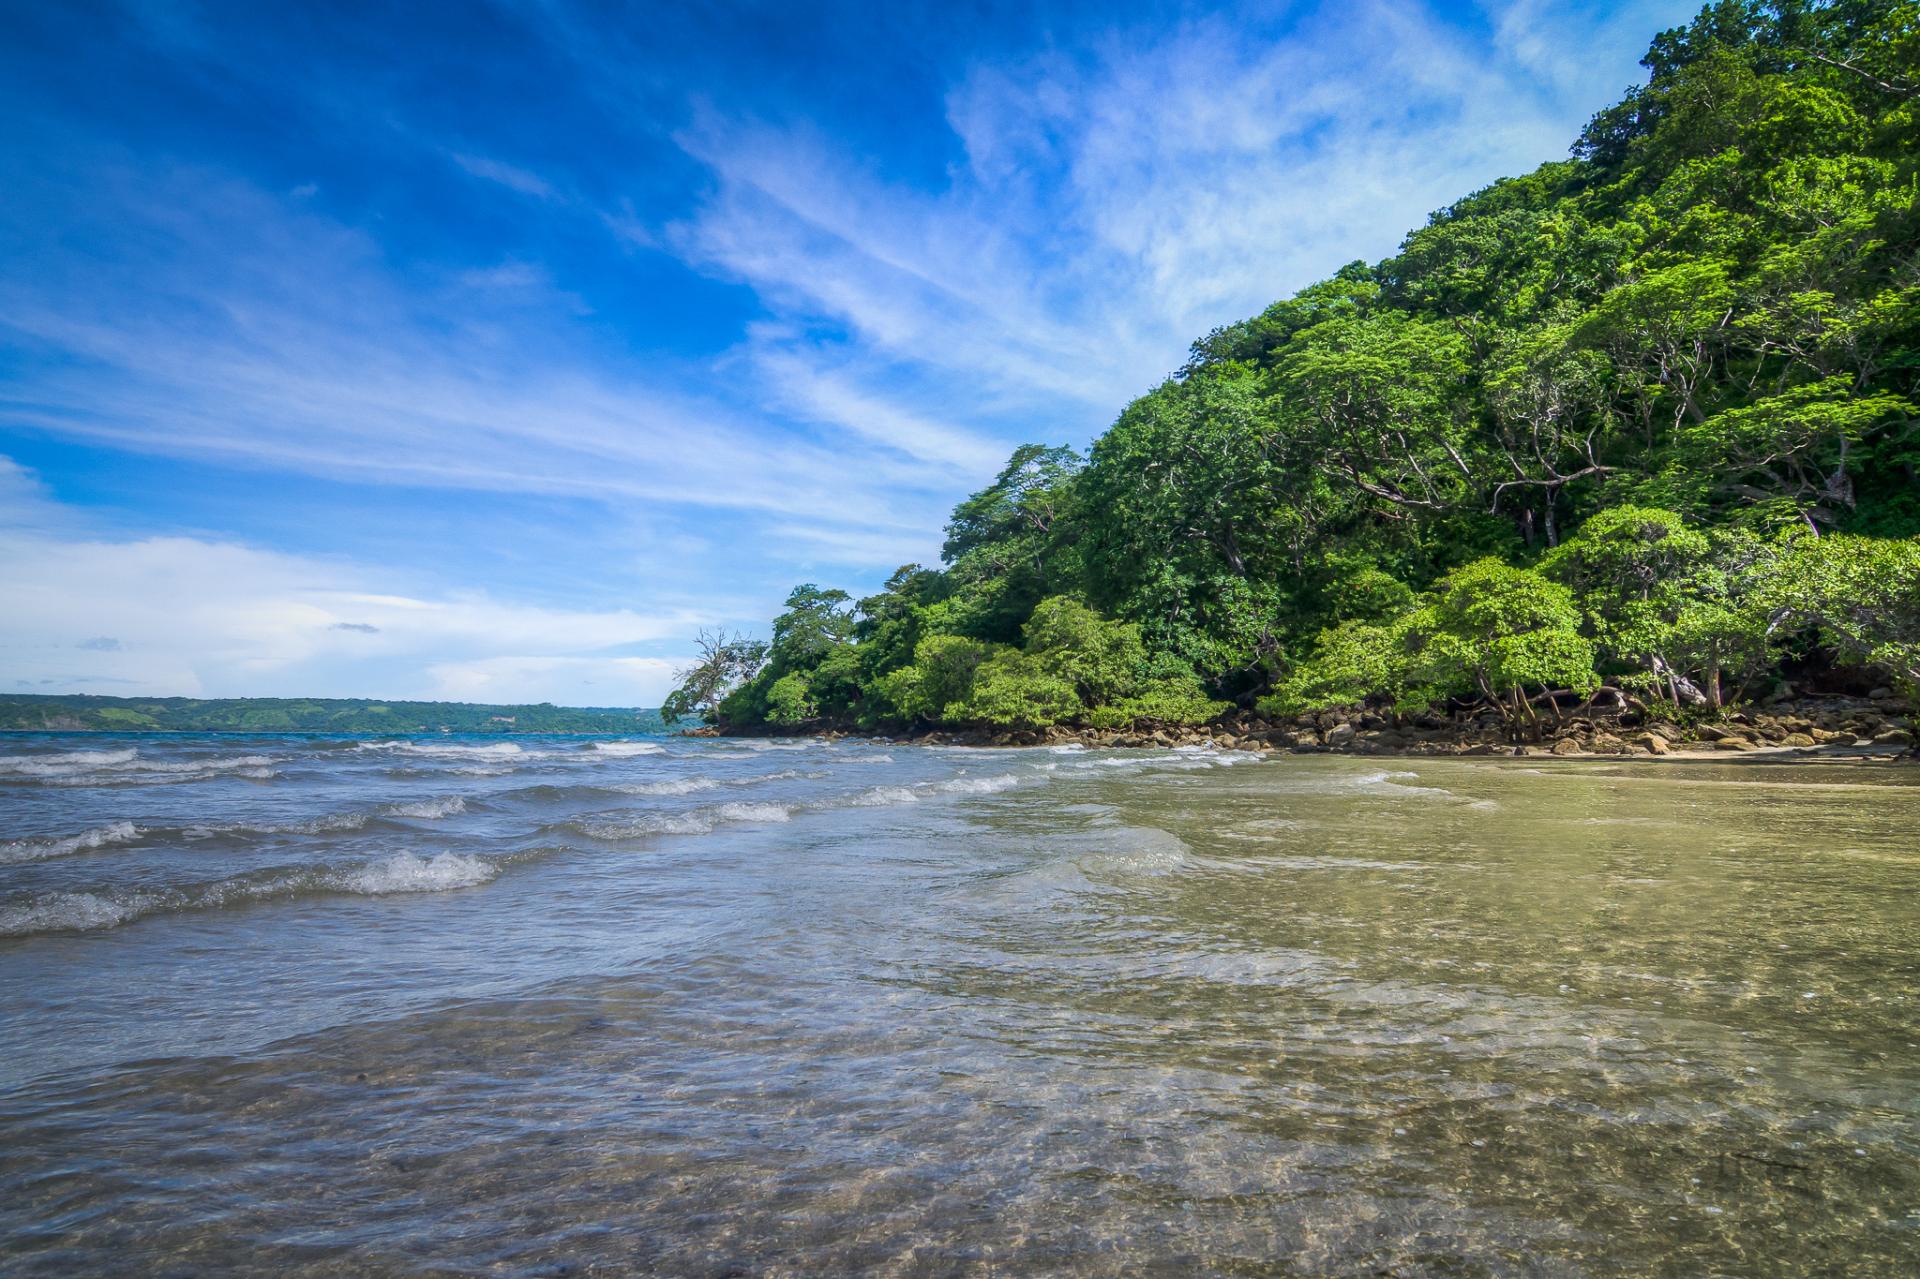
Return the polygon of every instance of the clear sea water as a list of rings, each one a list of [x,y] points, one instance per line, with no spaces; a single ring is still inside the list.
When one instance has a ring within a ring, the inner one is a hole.
[[[966,750],[793,740],[11,736],[0,740],[0,1273],[11,1275],[1856,1275],[1920,1274],[1920,769],[1744,761],[1379,760],[1183,751]]]

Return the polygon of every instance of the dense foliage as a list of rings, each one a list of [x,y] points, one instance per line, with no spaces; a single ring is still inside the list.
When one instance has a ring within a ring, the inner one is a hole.
[[[662,721],[654,711],[611,708],[562,708],[548,704],[512,706],[443,702],[252,698],[231,699],[125,698],[84,695],[0,695],[0,730],[46,730],[240,732],[267,733],[301,732],[379,735],[428,732],[487,733],[640,733],[660,730]]]
[[[705,717],[727,725],[948,723],[1000,728],[1203,720],[1233,704],[1287,710],[1361,701],[1487,703],[1522,724],[1544,703],[1601,696],[1716,706],[1771,684],[1782,661],[1866,663],[1890,680],[1920,680],[1920,195],[1920,4],[1724,0],[1652,44],[1649,82],[1594,118],[1567,159],[1501,182],[1438,213],[1384,263],[1355,265],[1195,344],[1186,367],[1129,406],[1086,455],[1029,445],[953,515],[940,570],[905,567],[869,600],[801,586],[764,651],[735,652],[692,673]]]

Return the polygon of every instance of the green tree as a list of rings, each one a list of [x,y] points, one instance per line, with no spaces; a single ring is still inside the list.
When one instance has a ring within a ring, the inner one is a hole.
[[[1579,631],[1580,616],[1570,591],[1534,572],[1486,558],[1455,571],[1440,583],[1423,621],[1425,633],[1419,641],[1419,671],[1430,688],[1467,687],[1498,708],[1510,724],[1528,724],[1538,731],[1539,719],[1529,693],[1566,689],[1585,695],[1596,686],[1594,645]]]
[[[948,706],[945,718],[1005,729],[1035,729],[1078,718],[1085,709],[1072,684],[1052,671],[1036,655],[1012,649],[1001,649],[977,667],[965,698]]]
[[[678,685],[667,697],[660,710],[661,718],[670,725],[696,715],[710,722],[717,718],[719,707],[728,696],[757,674],[766,661],[767,647],[765,643],[730,634],[723,629],[702,629],[695,640],[701,654],[697,661],[677,672]]]
[[[1763,601],[1775,630],[1791,627],[1811,628],[1847,660],[1884,668],[1911,690],[1920,686],[1920,539],[1890,540],[1841,535],[1802,539],[1784,560],[1764,591]]]

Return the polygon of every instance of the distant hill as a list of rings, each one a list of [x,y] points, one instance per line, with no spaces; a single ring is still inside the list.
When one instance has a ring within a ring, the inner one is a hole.
[[[86,695],[0,695],[0,730],[81,731],[304,732],[382,735],[427,732],[502,734],[525,733],[642,733],[662,730],[663,724],[656,710],[628,708],[567,708],[545,703],[534,705],[490,705],[453,702],[254,698],[216,699],[166,698],[126,698]]]

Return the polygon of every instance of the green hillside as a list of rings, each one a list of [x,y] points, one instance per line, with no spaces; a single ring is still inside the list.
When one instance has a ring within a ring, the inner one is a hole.
[[[556,707],[550,704],[506,706],[449,702],[250,698],[228,699],[146,698],[17,695],[0,697],[0,730],[188,731],[201,732],[309,732],[377,735],[448,731],[459,733],[644,733],[663,728],[657,712],[637,709]]]

